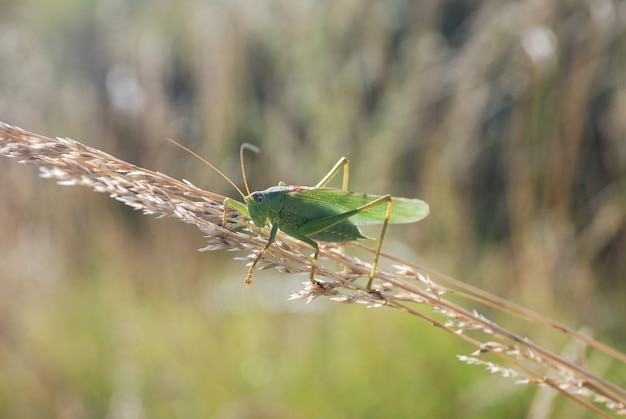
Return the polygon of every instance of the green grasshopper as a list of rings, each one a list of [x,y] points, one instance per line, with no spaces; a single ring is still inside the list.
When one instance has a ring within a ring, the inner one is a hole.
[[[319,254],[318,241],[339,243],[371,238],[363,235],[357,225],[374,224],[383,224],[366,289],[370,292],[388,223],[409,223],[416,222],[426,217],[429,212],[429,205],[422,200],[348,192],[347,190],[349,173],[349,161],[343,156],[320,182],[313,187],[287,185],[283,182],[262,191],[250,192],[246,178],[243,157],[244,148],[259,153],[259,148],[245,142],[240,149],[240,163],[247,196],[228,177],[213,165],[182,145],[170,140],[200,159],[228,181],[242,196],[244,203],[228,198],[224,200],[223,225],[226,225],[226,207],[229,206],[242,213],[258,227],[262,228],[269,224],[271,229],[267,243],[251,264],[245,282],[250,285],[257,264],[275,240],[278,230],[311,246],[314,250],[309,279],[313,284],[317,284],[314,277]],[[343,172],[342,190],[325,187],[342,168]]]

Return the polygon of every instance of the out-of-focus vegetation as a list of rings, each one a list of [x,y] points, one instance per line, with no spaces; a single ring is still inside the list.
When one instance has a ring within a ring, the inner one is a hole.
[[[422,198],[431,204],[432,215],[420,224],[389,228],[385,251],[416,261],[538,311],[572,327],[588,326],[599,340],[625,351],[626,259],[625,187],[626,149],[626,6],[618,0],[524,1],[255,2],[225,1],[140,2],[56,0],[0,0],[0,120],[46,135],[71,137],[138,165],[188,179],[203,188],[236,197],[235,192],[211,170],[163,140],[172,136],[205,157],[239,181],[237,150],[244,140],[261,146],[262,154],[247,160],[251,186],[261,190],[278,182],[314,185],[342,154],[351,159],[351,190]],[[0,417],[220,417],[503,417],[524,416],[530,409],[535,391],[458,362],[454,355],[474,350],[426,324],[388,309],[365,310],[318,300],[307,306],[285,300],[307,278],[260,272],[249,290],[243,286],[246,268],[228,253],[198,254],[203,238],[191,225],[145,217],[106,197],[78,188],[64,188],[38,178],[35,170],[4,158],[0,164]],[[537,329],[515,329],[511,329],[542,344],[558,348],[566,342]],[[558,418],[590,415],[558,397],[551,407]],[[588,359],[591,369],[623,386],[625,382],[606,361]]]

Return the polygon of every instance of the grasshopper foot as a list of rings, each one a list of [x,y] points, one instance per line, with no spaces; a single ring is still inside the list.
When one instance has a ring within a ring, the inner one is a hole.
[[[378,304],[383,305],[387,304],[387,299],[384,295],[381,290],[372,288],[368,288],[367,291],[370,297],[371,298],[376,300]]]
[[[311,284],[315,286],[322,287],[324,283],[317,280],[312,276],[311,275],[310,280]]]

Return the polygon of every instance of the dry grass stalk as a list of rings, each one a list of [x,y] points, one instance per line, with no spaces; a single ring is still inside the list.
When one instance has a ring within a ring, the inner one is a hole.
[[[492,322],[477,312],[468,310],[445,298],[452,295],[469,305],[480,303],[530,322],[560,331],[622,363],[626,363],[626,355],[571,329],[524,308],[456,280],[387,254],[380,255],[395,265],[395,271],[377,270],[375,280],[376,293],[369,293],[356,280],[369,274],[370,265],[345,253],[339,246],[324,243],[321,247],[320,259],[333,262],[343,268],[335,271],[320,265],[316,271],[320,285],[306,284],[304,288],[292,295],[290,299],[302,299],[308,302],[324,295],[337,302],[365,304],[370,307],[393,307],[420,318],[475,346],[477,350],[470,356],[458,356],[462,361],[483,366],[492,372],[513,378],[518,382],[551,387],[600,416],[609,417],[596,403],[617,414],[626,415],[626,391],[580,366]],[[98,192],[103,192],[135,209],[161,217],[170,216],[195,225],[205,234],[208,242],[204,250],[243,250],[251,252],[245,259],[251,261],[267,241],[267,232],[253,233],[246,219],[234,210],[228,209],[227,226],[222,226],[223,196],[199,189],[187,181],[179,181],[161,173],[141,168],[67,138],[47,138],[0,122],[0,154],[19,159],[21,163],[40,166],[40,177],[56,179],[59,184],[87,186]],[[273,245],[259,264],[258,269],[272,268],[285,273],[300,273],[309,271],[311,249],[305,244],[279,233],[278,242]],[[431,307],[427,315],[418,310],[419,306]],[[354,243],[350,245],[374,252],[365,246]]]

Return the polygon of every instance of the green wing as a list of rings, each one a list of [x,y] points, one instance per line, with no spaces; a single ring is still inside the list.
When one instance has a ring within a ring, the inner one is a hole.
[[[352,210],[367,204],[382,196],[350,192],[337,189],[327,188],[312,188],[296,186],[290,186],[288,195],[303,201],[309,201],[335,208],[339,212],[344,212]],[[409,223],[416,222],[426,217],[429,213],[429,207],[427,203],[421,200],[397,197],[392,197],[393,206],[389,223]],[[367,210],[354,215],[350,219],[353,223],[358,225],[369,224],[379,224],[384,222],[387,209],[387,205],[383,203]]]

